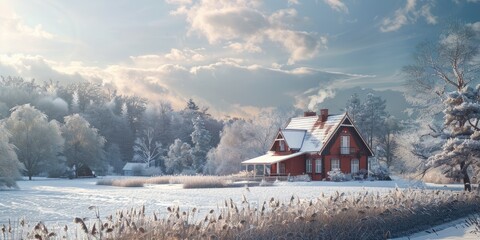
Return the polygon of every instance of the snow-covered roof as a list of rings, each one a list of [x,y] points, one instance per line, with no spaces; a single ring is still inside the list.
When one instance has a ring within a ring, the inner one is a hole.
[[[283,129],[285,130],[281,130],[282,135],[283,135],[286,142],[288,146],[292,149],[299,149],[302,147],[306,132],[305,130],[289,129]]]
[[[304,137],[302,146],[299,152],[317,152],[321,150],[335,130],[342,122],[342,120],[346,117],[346,113],[338,115],[330,115],[324,122],[321,120],[321,116],[316,116],[302,117],[292,118],[288,124],[283,131],[302,130],[306,130]]]
[[[144,167],[147,165],[145,163],[129,162],[127,162],[123,168],[122,170],[125,171],[131,171],[135,169],[133,168]]]
[[[284,160],[289,159],[296,156],[299,156],[306,153],[304,152],[299,152],[287,155],[273,155],[273,152],[268,152],[267,154],[251,159],[242,162],[242,164],[246,165],[261,164],[272,164],[283,161]]]

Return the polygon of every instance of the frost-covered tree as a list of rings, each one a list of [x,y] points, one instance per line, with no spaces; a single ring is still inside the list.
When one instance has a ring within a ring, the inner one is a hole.
[[[172,174],[177,174],[181,173],[185,170],[192,170],[193,160],[193,156],[191,146],[187,143],[182,142],[180,139],[176,139],[172,145],[170,145],[165,162],[166,172]]]
[[[206,162],[206,156],[211,147],[210,143],[211,139],[210,132],[205,129],[204,121],[202,117],[198,116],[197,118],[193,120],[194,131],[191,134],[192,141],[194,145],[193,152],[194,159],[193,162],[193,168],[198,172],[202,172]]]
[[[480,70],[480,62],[475,60],[479,55],[479,48],[480,40],[470,25],[455,22],[446,28],[436,42],[426,42],[418,46],[415,56],[415,63],[405,67],[404,71],[408,77],[407,83],[411,91],[410,98],[414,99],[421,110],[426,112],[428,108],[437,109],[444,109],[444,129],[439,131],[431,128],[438,137],[442,137],[447,140],[440,152],[429,158],[429,166],[446,168],[444,172],[459,172],[464,181],[466,191],[470,189],[470,179],[468,173],[468,167],[477,165],[472,161],[477,161],[473,154],[475,149],[473,146],[476,140],[477,122],[478,116],[474,113],[476,107],[478,90],[468,87],[468,85],[478,83]],[[431,94],[436,95],[434,99]]]
[[[206,172],[212,174],[219,174],[221,175],[235,173],[241,171],[241,162],[245,160],[265,154],[266,151],[264,143],[264,137],[262,134],[261,127],[252,123],[251,121],[237,120],[230,124],[225,126],[221,134],[221,139],[219,145],[215,148],[210,150],[207,156],[208,157]]]
[[[445,125],[448,130],[448,138],[441,151],[441,152],[429,158],[429,164],[435,167],[442,166],[445,172],[462,178],[465,186],[465,190],[471,191],[470,179],[468,171],[468,167],[472,167],[477,175],[480,168],[480,130],[479,126],[480,116],[480,84],[476,89],[466,86],[460,91],[453,91],[448,94],[444,102],[447,107],[444,111],[445,115]]]
[[[394,159],[394,152],[397,147],[397,135],[401,128],[397,119],[392,116],[388,116],[381,125],[383,125],[382,130],[383,130],[379,135],[379,147],[381,147],[383,155],[376,157],[380,157],[386,164],[388,168],[393,165]]]
[[[220,141],[217,147],[210,150],[207,155],[207,162],[205,172],[212,174],[228,174],[235,173],[241,170],[241,162],[245,160],[259,156],[265,153],[269,148],[279,129],[282,128],[289,118],[300,114],[299,109],[277,109],[261,111],[255,119],[249,121],[236,119],[231,121],[225,125],[220,135]]]
[[[72,95],[71,109],[71,113],[78,113],[80,112],[79,99],[78,91],[74,91]]]
[[[386,107],[386,100],[380,99],[382,97],[376,96],[372,93],[368,93],[361,109],[363,110],[359,112],[356,117],[356,123],[359,128],[361,133],[365,138],[369,146],[373,148],[374,139],[380,135],[383,130],[383,124],[388,114],[385,109]]]
[[[122,155],[120,149],[118,145],[114,143],[112,145],[111,143],[107,145],[105,153],[105,156],[110,166],[113,167],[113,172],[119,174],[122,172],[122,169],[125,164],[122,160]]]
[[[5,186],[9,188],[12,187],[17,187],[16,183],[16,179],[21,177],[20,171],[23,170],[23,165],[17,158],[13,145],[9,143],[9,137],[12,135],[6,131],[3,126],[0,125],[0,189]]]
[[[48,171],[57,168],[61,164],[59,156],[63,149],[64,139],[62,138],[59,125],[57,121],[53,120],[49,122],[46,115],[28,104],[12,108],[11,116],[3,122],[4,127],[12,134],[10,139],[11,143],[15,145],[15,149],[19,160],[24,164],[26,173],[30,180],[35,175],[43,171]]]
[[[352,120],[356,123],[358,117],[362,111],[362,106],[361,101],[357,94],[355,92],[348,100],[346,104],[345,110],[349,115]]]
[[[134,147],[133,146],[134,154],[133,161],[145,163],[148,168],[155,165],[158,158],[162,155],[163,151],[162,145],[159,141],[154,141],[153,136],[154,138],[154,130],[151,128],[147,128],[144,132],[143,136],[136,139]]]
[[[104,152],[103,148],[105,143],[105,138],[98,134],[98,130],[90,126],[89,122],[78,114],[65,116],[65,123],[61,129],[62,134],[65,140],[65,147],[64,154],[67,160],[67,163],[70,167],[75,166],[78,175],[78,169],[86,166],[98,172],[106,171],[107,164],[104,160]]]
[[[198,105],[192,100],[194,99],[189,99],[187,103],[186,109],[188,109],[194,111],[198,111],[199,109]]]

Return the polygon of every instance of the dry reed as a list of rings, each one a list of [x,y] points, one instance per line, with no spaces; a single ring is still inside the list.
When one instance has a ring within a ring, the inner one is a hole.
[[[83,239],[219,239],[381,239],[404,236],[420,231],[431,229],[433,226],[479,212],[480,197],[474,193],[433,190],[393,189],[386,193],[372,192],[343,193],[339,192],[329,195],[307,200],[292,196],[288,202],[273,198],[257,204],[251,203],[243,196],[242,201],[237,203],[230,199],[220,206],[201,215],[196,208],[183,210],[178,206],[171,206],[166,209],[166,213],[155,212],[147,217],[144,208],[121,211],[105,218],[100,218],[97,208],[96,220],[89,224],[80,218],[75,219],[79,229],[72,238]],[[46,233],[46,227],[40,225],[34,229],[37,234]],[[49,239],[61,239],[65,234],[49,237]],[[475,224],[479,221],[469,220],[469,224]]]

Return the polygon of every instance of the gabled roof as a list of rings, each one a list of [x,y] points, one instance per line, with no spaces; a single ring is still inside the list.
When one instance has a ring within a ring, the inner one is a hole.
[[[300,150],[302,152],[319,152],[324,146],[336,128],[342,123],[344,118],[345,118],[346,114],[339,115],[329,115],[325,122],[321,122],[321,116],[316,116],[302,117],[292,118],[288,124],[284,131],[287,130],[305,130],[306,132],[304,137],[303,144]]]
[[[306,130],[288,129],[283,129],[285,130],[281,130],[280,132],[283,136],[288,146],[292,149],[298,150],[302,147],[306,132]]]
[[[131,162],[127,162],[124,166],[122,170],[125,171],[130,171],[134,170],[134,168],[140,167],[145,168],[146,166],[146,164],[145,163]]]
[[[306,131],[301,149],[298,151],[303,152],[322,152],[325,148],[328,143],[341,126],[348,126],[353,127],[358,134],[361,140],[366,147],[370,152],[373,156],[373,152],[368,145],[359,132],[355,125],[351,124],[353,122],[350,118],[347,113],[343,114],[335,115],[329,115],[325,122],[321,121],[321,116],[313,116],[292,118],[288,124],[283,131],[302,130]]]

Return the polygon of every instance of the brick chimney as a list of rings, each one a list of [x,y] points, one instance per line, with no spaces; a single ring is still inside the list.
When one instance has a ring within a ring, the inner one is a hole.
[[[320,111],[321,121],[324,122],[327,120],[328,116],[328,109],[321,109]]]
[[[304,112],[304,117],[316,116],[316,112],[311,111],[308,111]]]

